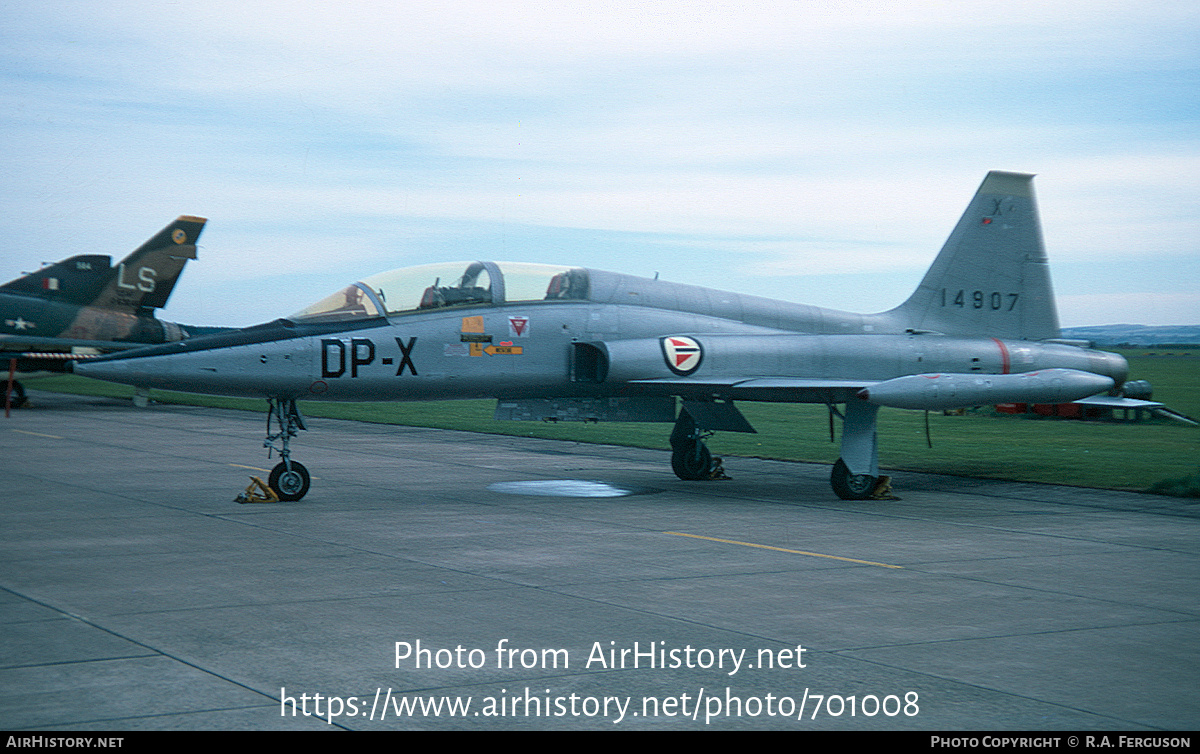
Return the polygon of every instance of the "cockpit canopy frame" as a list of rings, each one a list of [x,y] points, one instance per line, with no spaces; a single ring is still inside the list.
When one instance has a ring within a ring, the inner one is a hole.
[[[379,317],[391,317],[458,307],[496,306],[510,303],[567,300],[587,300],[590,286],[587,269],[564,266],[526,263],[476,261],[432,264],[397,269],[371,276],[344,288],[292,315],[288,319],[299,322],[324,322]]]

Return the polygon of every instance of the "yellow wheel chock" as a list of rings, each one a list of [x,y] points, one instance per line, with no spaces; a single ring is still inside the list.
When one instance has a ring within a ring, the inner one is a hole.
[[[890,476],[880,476],[868,499],[877,500],[901,500],[893,494]]]
[[[733,478],[727,475],[723,467],[723,459],[719,457],[712,457],[712,465],[707,478],[710,480],[728,480]]]
[[[250,476],[251,484],[246,488],[245,492],[241,493],[235,498],[235,502],[244,504],[247,503],[271,503],[280,502],[278,495],[265,483],[258,477]]]

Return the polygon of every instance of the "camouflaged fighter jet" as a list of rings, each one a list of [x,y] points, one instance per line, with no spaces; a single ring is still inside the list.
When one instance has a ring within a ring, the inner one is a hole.
[[[110,255],[76,255],[0,286],[0,352],[6,370],[26,373],[40,371],[65,371],[68,356],[82,352],[99,353],[179,340],[188,335],[178,324],[155,319],[154,309],[164,307],[187,261],[197,257],[196,241],[206,222],[204,218],[181,216],[113,267]],[[25,400],[21,383],[13,382],[13,403],[19,405]]]
[[[1128,367],[1124,358],[1061,339],[1030,175],[992,171],[985,180],[915,293],[896,309],[876,314],[856,314],[590,269],[484,261],[405,268],[363,279],[287,318],[242,330],[117,354],[77,365],[79,374],[150,388],[259,397],[269,400],[267,445],[282,455],[268,482],[281,499],[298,500],[309,490],[309,472],[290,457],[289,440],[305,427],[296,403],[302,400],[386,401],[497,397],[496,419],[671,422],[672,469],[683,479],[711,478],[714,460],[702,440],[713,431],[754,432],[735,404],[737,400],[825,404],[843,419],[840,458],[832,469],[832,489],[844,499],[869,498],[880,484],[875,420],[879,406],[932,410],[1005,402],[1060,403],[1108,391],[1124,382]]]

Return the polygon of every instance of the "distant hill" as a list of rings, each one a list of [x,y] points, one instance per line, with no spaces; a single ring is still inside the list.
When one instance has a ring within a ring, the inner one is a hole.
[[[1128,324],[1061,328],[1063,338],[1090,340],[1095,342],[1097,346],[1114,346],[1125,344],[1141,347],[1154,346],[1162,344],[1200,344],[1200,325],[1160,326],[1151,326]]]

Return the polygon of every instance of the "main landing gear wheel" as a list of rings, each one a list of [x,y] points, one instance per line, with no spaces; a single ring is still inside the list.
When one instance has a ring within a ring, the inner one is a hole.
[[[19,408],[26,405],[27,399],[24,387],[19,381],[12,382],[12,390],[9,399],[9,403],[12,408]]]
[[[673,472],[682,480],[705,480],[710,478],[712,469],[712,454],[703,442],[696,441],[673,451],[671,460]]]
[[[671,465],[676,476],[684,480],[708,480],[713,478],[713,458],[703,439],[713,434],[700,430],[690,413],[681,409],[670,438],[670,443],[672,450]],[[722,472],[718,478],[726,478]]]
[[[871,498],[879,481],[879,477],[865,474],[851,474],[849,468],[840,457],[833,467],[831,477],[831,486],[839,498],[849,500],[862,500]]]
[[[304,497],[310,486],[310,475],[306,468],[298,462],[292,461],[278,463],[269,475],[268,485],[282,501],[296,501]]]

